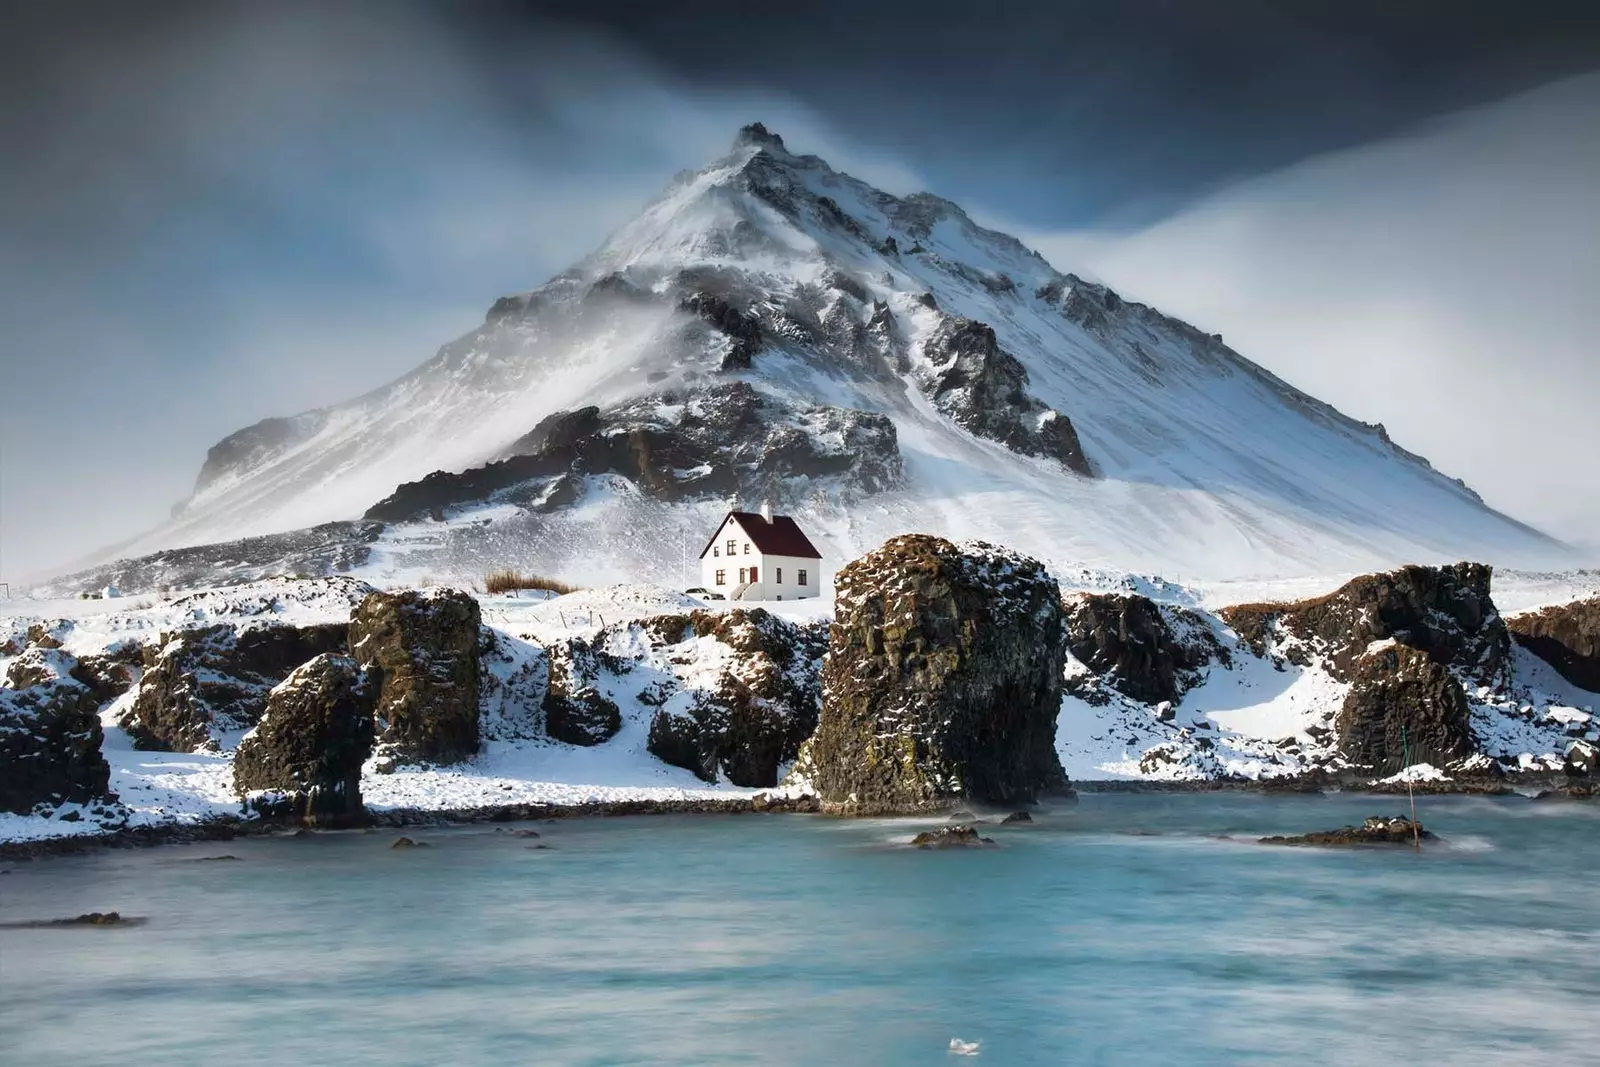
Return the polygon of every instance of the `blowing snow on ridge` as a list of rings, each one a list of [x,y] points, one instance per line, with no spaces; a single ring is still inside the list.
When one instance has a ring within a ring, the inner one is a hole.
[[[1486,506],[1471,490],[1368,426],[1297,390],[1206,333],[1053,266],[1013,238],[977,225],[957,205],[927,193],[897,198],[788,149],[779,136],[757,123],[741,129],[728,155],[685,174],[590,256],[535,290],[495,301],[484,323],[408,375],[347,403],[252,425],[212,448],[192,495],[164,526],[119,549],[126,556],[273,535],[216,553],[168,551],[162,558],[192,579],[221,576],[220,562],[260,573],[354,569],[373,576],[480,574],[485,565],[523,565],[594,582],[683,577],[685,557],[728,502],[769,498],[800,518],[829,559],[849,559],[906,529],[999,541],[1053,563],[1212,579],[1298,577],[1465,556],[1530,566],[1563,561],[1563,546]]]

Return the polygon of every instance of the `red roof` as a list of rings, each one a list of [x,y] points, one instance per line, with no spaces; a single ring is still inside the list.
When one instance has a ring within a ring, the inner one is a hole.
[[[822,556],[791,517],[779,515],[773,517],[770,522],[759,513],[730,511],[702,550],[701,559],[708,553],[730,518],[736,520],[760,553],[821,560]]]

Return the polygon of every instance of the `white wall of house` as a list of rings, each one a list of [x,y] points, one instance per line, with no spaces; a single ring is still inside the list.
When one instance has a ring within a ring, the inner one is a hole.
[[[743,595],[746,600],[795,600],[819,595],[821,584],[821,560],[761,553],[735,520],[730,517],[719,530],[711,545],[700,561],[701,586],[731,599],[753,569],[757,572],[755,584]]]

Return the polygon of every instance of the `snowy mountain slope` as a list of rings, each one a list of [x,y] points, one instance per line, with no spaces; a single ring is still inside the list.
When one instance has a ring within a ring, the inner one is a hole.
[[[245,429],[213,448],[194,495],[172,521],[131,546],[133,554],[355,519],[435,471],[447,505],[378,514],[389,526],[371,547],[363,573],[469,575],[488,562],[532,566],[591,582],[678,575],[684,553],[735,495],[751,493],[748,455],[703,456],[655,486],[638,477],[663,444],[676,446],[677,412],[730,380],[747,382],[779,416],[771,425],[844,426],[876,413],[892,422],[898,481],[866,492],[825,479],[770,478],[759,485],[797,515],[832,561],[847,559],[906,529],[999,541],[1052,562],[1210,579],[1286,577],[1362,570],[1399,561],[1470,557],[1531,566],[1567,564],[1562,546],[1486,507],[1471,491],[1392,443],[1382,429],[1346,418],[1189,326],[1056,269],[1012,238],[977,226],[955,205],[926,193],[898,199],[788,149],[759,125],[742,130],[730,155],[685,175],[587,259],[537,290],[496,302],[485,323],[406,377],[346,404]],[[604,425],[538,473],[547,482],[479,491],[455,475],[507,457],[547,417],[590,407]],[[796,440],[768,428],[741,443],[761,457]],[[686,490],[692,472],[721,462],[733,473]],[[548,482],[569,475],[553,505]]]

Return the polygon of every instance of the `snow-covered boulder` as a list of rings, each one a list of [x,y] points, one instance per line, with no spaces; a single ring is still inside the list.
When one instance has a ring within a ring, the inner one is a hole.
[[[601,744],[613,737],[622,727],[619,705],[597,689],[596,683],[603,666],[609,666],[613,673],[619,673],[625,666],[615,661],[602,665],[602,656],[589,641],[581,637],[572,637],[547,647],[548,663],[548,682],[543,702],[547,735],[556,740],[585,747]]]
[[[479,749],[480,645],[481,611],[477,600],[468,593],[447,589],[372,592],[356,609],[350,621],[349,652],[360,666],[373,674],[379,690],[376,711],[380,746],[385,755],[403,762],[455,763],[473,756]]]
[[[1083,593],[1066,598],[1066,641],[1071,655],[1108,686],[1146,704],[1175,703],[1198,679],[1197,671],[1215,659],[1227,663],[1230,657],[1199,613],[1180,608],[1160,606],[1142,595],[1118,593]]]
[[[1550,664],[1568,681],[1583,689],[1600,693],[1600,596],[1509,617],[1506,621],[1513,638],[1521,645]]]
[[[661,707],[651,721],[648,750],[664,762],[685,768],[712,783],[721,775],[737,786],[760,787],[777,785],[779,768],[796,760],[801,745],[816,728],[820,698],[819,666],[825,642],[820,626],[799,625],[762,609],[737,608],[726,612],[696,611],[686,616],[664,616],[641,624],[669,649],[668,657],[691,667],[697,659],[695,645],[705,639],[720,645],[711,677],[695,691],[687,707]]]
[[[361,770],[373,747],[375,688],[351,657],[325,653],[298,668],[270,692],[262,721],[240,744],[233,763],[234,786],[249,805],[266,814],[290,816],[314,825],[354,825],[365,816],[360,793]]]
[[[1359,576],[1329,595],[1295,602],[1245,604],[1222,609],[1221,616],[1260,654],[1274,644],[1287,642],[1289,654],[1300,661],[1319,654],[1332,676],[1346,681],[1370,644],[1391,638],[1426,653],[1433,662],[1457,668],[1485,685],[1501,684],[1510,647],[1507,629],[1490,596],[1492,568],[1483,564],[1465,562],[1444,566],[1406,566],[1393,571]]]
[[[925,810],[966,799],[1008,805],[1031,802],[1044,790],[1066,784],[1054,744],[1063,678],[1063,610],[1058,585],[1039,562],[979,541],[959,545],[925,534],[896,537],[842,569],[835,578],[837,612],[822,673],[823,703],[818,729],[802,754],[799,771],[810,778],[827,810],[859,814]]]
[[[261,718],[269,691],[302,664],[323,653],[345,650],[348,628],[344,623],[298,626],[249,618],[239,623],[225,623],[166,632],[144,652],[144,669],[132,704],[119,721],[139,748],[172,751],[217,750],[224,734],[250,728]]]
[[[101,752],[103,733],[93,692],[69,674],[76,660],[57,649],[31,648],[9,666],[6,689],[0,689],[0,810],[26,814],[37,805],[88,801],[106,794],[111,771]]]
[[[1336,722],[1340,753],[1351,762],[1387,774],[1399,772],[1409,762],[1443,766],[1468,757],[1476,751],[1469,706],[1463,690],[1447,667],[1432,660],[1426,652],[1394,641],[1359,657],[1350,668],[1351,687]],[[1409,753],[1402,748],[1402,730]]]

